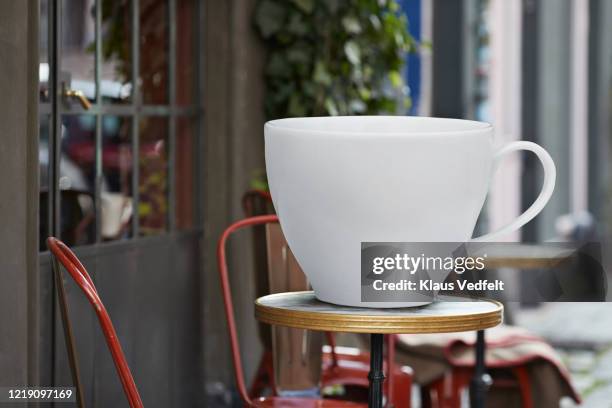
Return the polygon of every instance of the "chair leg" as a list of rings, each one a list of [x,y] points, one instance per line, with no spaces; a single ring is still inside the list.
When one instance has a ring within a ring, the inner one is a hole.
[[[513,369],[513,371],[518,380],[520,389],[522,405],[523,408],[533,408],[533,401],[531,395],[531,391],[529,377],[526,367],[522,366]]]
[[[253,398],[261,396],[266,387],[271,387],[273,395],[275,392],[275,387],[273,379],[273,366],[271,351],[265,350],[262,355],[260,362],[251,386],[249,390],[249,396]]]
[[[395,338],[393,334],[389,334],[385,336],[387,347],[387,395],[389,400],[393,403],[394,402],[395,387],[395,383],[393,370],[395,362]]]
[[[420,389],[420,393],[421,407],[424,408],[433,408],[432,399],[431,394],[432,390],[430,386],[421,386]]]
[[[56,258],[52,256],[53,269],[55,284],[58,296],[58,300],[68,357],[73,382],[76,389],[76,394],[77,406],[80,408],[85,408],[83,388],[80,378],[77,349],[76,349],[66,298],[65,288],[59,264]]]
[[[446,395],[445,391],[446,381],[446,376],[444,376],[421,388],[421,404],[422,408],[444,408],[446,403]]]
[[[468,386],[470,379],[470,371],[463,372],[455,370],[450,374],[445,375],[439,379],[426,386],[421,387],[421,406],[424,408],[457,408],[461,406],[461,391]]]
[[[336,351],[336,346],[334,334],[330,332],[325,332],[327,342],[331,349],[331,353],[330,353],[332,361],[332,366],[335,367],[339,364],[338,363]]]
[[[448,400],[448,406],[451,407],[457,407],[457,408],[461,406],[461,395],[462,391],[469,383],[469,373],[455,377],[454,373],[451,377],[452,384],[451,385],[451,395]]]

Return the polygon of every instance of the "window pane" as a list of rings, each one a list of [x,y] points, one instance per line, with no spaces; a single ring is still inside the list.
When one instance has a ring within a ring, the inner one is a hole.
[[[132,156],[131,119],[127,117],[113,116],[103,116],[102,123],[103,150],[102,155],[103,182],[100,201],[101,209],[101,236],[103,240],[114,240],[128,238],[131,234],[131,221],[133,213],[132,190]]]
[[[92,100],[96,97],[95,80],[95,13],[94,0],[64,0],[62,6],[62,41],[61,50],[62,66],[61,81],[73,89],[82,91],[88,99]],[[78,106],[78,100],[70,101],[74,106]]]
[[[168,100],[168,44],[169,40],[168,31],[168,12],[166,0],[140,0],[140,78],[142,90],[142,100],[144,104],[166,104]]]
[[[193,227],[194,223],[194,159],[194,154],[197,147],[194,142],[195,138],[194,134],[196,121],[195,118],[183,117],[178,117],[177,122],[176,155],[175,189],[176,193],[176,226],[180,229]]]
[[[167,194],[168,172],[167,166],[168,162],[168,120],[164,117],[145,117],[140,120],[139,167],[139,206],[138,210],[140,230],[140,235],[153,235],[162,233],[166,230],[168,209]]]
[[[80,245],[95,242],[95,210],[94,206],[95,188],[95,160],[96,156],[95,139],[96,117],[92,115],[67,115],[62,117],[62,133],[59,184],[60,192],[60,209],[61,239],[69,245]]]
[[[177,0],[177,33],[176,66],[176,81],[177,91],[176,100],[178,105],[192,105],[194,102],[194,95],[196,87],[195,76],[195,46],[194,41],[195,37],[194,26],[194,19],[196,15],[196,6],[194,0]]]
[[[48,0],[40,0],[40,8],[39,41],[39,84],[40,102],[45,102],[49,101],[48,88],[49,68],[48,61],[49,44],[48,37],[49,19],[48,21],[49,11],[49,5]]]
[[[41,115],[39,119],[39,247],[41,251],[47,250],[45,240],[50,235],[49,222],[49,142],[49,133],[50,119],[48,115]]]
[[[102,54],[101,77],[101,91],[104,103],[128,103],[131,99],[132,85],[131,81],[132,59],[131,34],[131,0],[102,0]]]

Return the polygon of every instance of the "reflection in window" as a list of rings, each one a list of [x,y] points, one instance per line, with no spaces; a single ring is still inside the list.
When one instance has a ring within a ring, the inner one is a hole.
[[[91,46],[95,41],[95,9],[93,0],[64,0],[62,10],[62,42],[61,46],[62,58],[61,64],[63,81],[70,80],[70,87],[83,92],[88,99],[92,100],[96,97],[95,80],[95,54]]]
[[[168,157],[168,120],[164,117],[146,117],[141,119],[140,126],[139,161],[139,204],[138,211],[140,231],[140,235],[153,235],[162,233],[166,230],[168,209],[167,193],[168,189],[168,171],[167,167]]]
[[[129,103],[131,99],[132,88],[131,79],[132,62],[131,57],[132,52],[131,41],[131,0],[103,0],[102,5],[102,53],[101,76],[101,90],[104,103]]]
[[[142,89],[142,100],[144,104],[168,104],[168,42],[168,17],[167,0],[140,0],[140,78]]]
[[[181,40],[176,43],[176,83],[177,91],[176,100],[177,104],[183,106],[193,104],[194,100],[195,80],[195,66],[193,57],[194,51],[194,42],[195,38],[194,34],[194,4],[192,0],[177,0],[177,37]]]
[[[66,115],[62,117],[61,149],[59,183],[60,193],[60,218],[61,238],[69,245],[81,245],[95,242],[95,210],[94,206],[95,188],[95,159],[96,155],[95,140],[96,117],[92,115]]]
[[[41,0],[40,4],[39,43],[39,92],[40,102],[48,102],[49,98],[48,84],[49,76],[49,72],[48,55],[49,51],[48,30],[48,21],[49,5],[48,0]]]
[[[45,239],[50,235],[49,222],[50,222],[49,215],[49,171],[49,127],[50,119],[48,115],[41,115],[39,119],[39,193],[40,197],[39,206],[39,246],[40,250],[45,250],[46,246]]]
[[[194,224],[194,153],[196,146],[194,142],[195,119],[187,117],[177,117],[176,158],[175,190],[176,198],[176,226],[180,229],[191,228]]]
[[[165,233],[171,228],[190,228],[194,225],[195,165],[195,150],[197,72],[194,54],[197,38],[195,34],[198,2],[191,0],[140,0],[136,3],[131,0],[40,0],[40,96],[41,106],[39,150],[40,174],[40,236],[41,250],[47,249],[44,241],[49,233],[56,235],[72,246]],[[50,65],[49,56],[51,11],[57,6],[62,10],[58,23],[60,44],[58,90],[65,86],[81,92],[94,104],[89,112],[76,99],[62,98],[57,110],[61,125],[60,134],[49,137],[53,132],[49,113],[53,112],[48,93]],[[96,88],[96,48],[101,50],[100,83]],[[176,16],[175,27],[176,39],[170,51],[170,16]],[[96,37],[96,12],[101,12],[101,36]],[[156,116],[149,116],[142,105],[155,105]],[[50,177],[50,165],[58,165],[55,183]],[[170,55],[174,56],[175,75],[170,79]],[[59,214],[56,226],[50,225],[51,211]],[[59,162],[53,163],[49,154],[54,150],[59,153]],[[171,139],[169,134],[171,119],[175,133]],[[169,160],[171,140],[175,160]],[[171,106],[170,88],[176,91]],[[189,108],[187,116],[183,109],[176,109],[177,105]],[[139,30],[135,31],[134,18],[139,20]],[[59,197],[59,208],[50,198]],[[57,195],[49,193],[59,185]],[[169,218],[172,203],[173,219]],[[103,102],[98,105],[97,94]],[[169,5],[177,8],[171,12]],[[175,168],[169,169],[170,161]],[[137,144],[138,152],[132,150]]]
[[[102,117],[102,164],[103,182],[100,195],[101,217],[100,227],[102,240],[114,240],[128,238],[131,234],[131,221],[133,212],[132,189],[132,157],[131,118],[107,115]]]

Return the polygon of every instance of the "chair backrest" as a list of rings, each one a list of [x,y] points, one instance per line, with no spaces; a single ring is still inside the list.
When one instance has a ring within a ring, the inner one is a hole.
[[[84,407],[81,383],[78,370],[78,361],[71,328],[62,274],[58,262],[61,263],[94,308],[121,382],[131,408],[141,408],[143,404],[126,360],[110,317],[103,303],[91,278],[82,264],[77,257],[63,242],[56,238],[50,236],[47,240],[47,245],[53,256],[53,265],[60,306],[61,315],[65,333],[65,337],[73,379],[77,388],[79,407]]]
[[[220,278],[228,331],[230,339],[230,344],[234,366],[234,370],[237,387],[240,395],[243,400],[248,406],[252,406],[253,404],[248,394],[244,378],[244,371],[241,358],[233,305],[231,290],[228,274],[228,270],[226,252],[226,245],[228,240],[233,233],[246,227],[262,225],[279,222],[276,215],[262,215],[248,218],[235,222],[224,230],[218,242],[217,251],[218,270]]]

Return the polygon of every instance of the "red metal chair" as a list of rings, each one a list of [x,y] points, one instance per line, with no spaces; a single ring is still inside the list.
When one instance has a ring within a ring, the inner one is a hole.
[[[245,404],[250,407],[271,407],[330,408],[334,407],[341,408],[350,408],[365,407],[364,404],[329,399],[281,397],[276,396],[251,398],[248,392],[244,379],[244,375],[234,314],[233,303],[228,275],[225,247],[228,239],[234,232],[248,226],[262,225],[269,223],[277,222],[277,217],[273,215],[265,215],[245,219],[232,224],[223,232],[219,240],[217,252],[218,268],[221,284],[231,348],[236,382],[239,393]]]
[[[244,219],[232,224],[223,232],[219,241],[217,256],[229,334],[235,370],[236,381],[240,395],[248,406],[297,406],[301,407],[318,406],[337,406],[342,407],[361,406],[363,405],[336,400],[293,398],[272,396],[256,398],[248,392],[245,384],[238,340],[238,336],[235,324],[233,306],[227,268],[225,247],[228,239],[233,233],[247,226],[255,226],[279,222],[276,215],[262,215]],[[324,357],[324,369],[322,377],[322,386],[346,383],[346,379],[352,380],[353,384],[362,386],[366,390],[368,384],[367,373],[369,369],[369,356],[365,354],[342,356],[338,359],[332,359],[329,351]],[[392,395],[391,401],[397,401],[393,406],[402,407],[409,407],[410,401],[411,375],[394,364],[389,364],[394,355],[392,351],[388,356],[387,368],[391,366],[393,370],[388,370],[387,395]],[[400,386],[392,387],[396,377],[399,378]],[[270,380],[273,384],[273,370],[269,370]]]
[[[369,353],[360,351],[356,349],[340,353],[335,345],[335,338],[333,333],[325,333],[328,346],[323,356],[323,363],[322,382],[324,386],[333,385],[367,387],[368,383],[369,361]],[[385,383],[386,391],[397,408],[406,408],[410,406],[412,379],[411,370],[407,367],[401,367],[393,363],[394,359],[395,341],[394,336],[386,336],[387,346],[387,365],[393,368],[394,377]],[[251,396],[260,395],[267,386],[274,387],[273,380],[272,352],[270,345],[269,333],[260,326],[260,336],[265,349],[249,392]],[[254,189],[246,192],[243,196],[241,202],[244,214],[248,217],[259,215],[270,215],[274,213],[271,196],[268,191]],[[262,229],[254,241],[255,260],[257,272],[256,285],[258,296],[270,293],[266,274],[265,243],[265,233]]]
[[[422,403],[422,407],[453,408],[461,407],[461,397],[462,391],[469,388],[470,382],[473,377],[473,369],[464,367],[455,367],[449,374],[424,387],[425,399]],[[488,371],[492,378],[491,387],[518,389],[521,401],[521,407],[526,408],[533,408],[533,400],[530,388],[530,381],[527,367],[523,366],[519,366],[505,370],[498,374],[495,369],[488,368]]]
[[[129,404],[133,408],[142,408],[143,404],[120,344],[111,320],[92,280],[85,268],[76,256],[63,242],[56,238],[50,236],[47,240],[47,245],[53,256],[53,267],[60,306],[60,310],[71,371],[77,392],[77,402],[80,407],[84,407],[83,394],[79,374],[77,354],[69,318],[65,292],[62,274],[58,262],[62,264],[84,294],[93,307],[98,318],[106,341]]]

